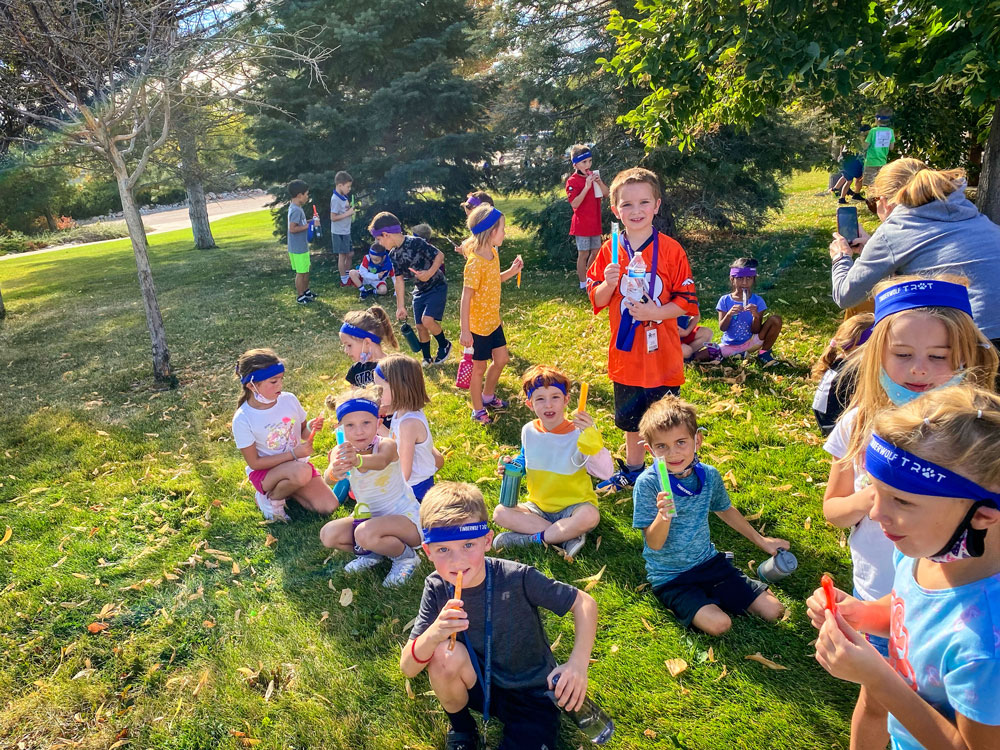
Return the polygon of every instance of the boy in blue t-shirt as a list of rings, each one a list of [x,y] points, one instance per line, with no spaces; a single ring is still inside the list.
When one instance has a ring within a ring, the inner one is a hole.
[[[287,185],[290,201],[287,214],[287,245],[291,267],[296,272],[295,285],[298,304],[307,304],[316,298],[309,286],[309,276],[311,263],[308,234],[309,224],[303,206],[309,201],[309,187],[303,180],[294,180]]]
[[[757,351],[757,361],[765,368],[778,364],[771,350],[782,328],[782,318],[776,315],[762,316],[767,307],[763,298],[753,292],[757,275],[757,260],[752,258],[739,258],[732,263],[730,270],[731,293],[721,296],[718,302],[719,326],[723,334],[720,350],[723,357],[738,355],[745,358],[747,353]]]
[[[755,530],[731,503],[718,470],[699,461],[697,455],[702,440],[694,407],[672,395],[667,395],[649,408],[640,421],[639,433],[653,456],[664,458],[671,476],[673,503],[662,489],[655,465],[646,468],[636,482],[633,493],[633,527],[642,529],[644,538],[643,555],[653,595],[684,624],[712,635],[721,635],[729,630],[732,623],[729,615],[750,611],[768,621],[775,621],[783,615],[784,607],[763,582],[751,580],[737,569],[711,542],[708,515],[713,511],[728,525],[770,555],[791,545],[784,539],[765,537]]]

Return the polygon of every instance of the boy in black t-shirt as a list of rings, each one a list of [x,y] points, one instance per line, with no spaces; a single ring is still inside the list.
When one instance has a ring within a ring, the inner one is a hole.
[[[396,316],[398,320],[406,320],[405,299],[405,280],[414,283],[413,310],[418,339],[420,343],[424,367],[443,363],[450,354],[453,345],[446,337],[440,323],[443,318],[447,297],[447,283],[443,268],[444,256],[439,250],[422,238],[404,234],[398,218],[390,212],[380,212],[374,217],[368,229],[378,245],[388,251],[395,272],[394,279],[397,309]],[[430,352],[430,335],[436,339],[438,347],[436,356],[432,359]]]
[[[446,747],[450,750],[479,750],[479,737],[469,708],[482,712],[485,721],[493,714],[505,725],[500,750],[555,750],[560,712],[544,693],[552,688],[561,708],[577,711],[586,697],[588,664],[596,632],[597,608],[593,598],[571,586],[548,578],[534,568],[512,561],[485,557],[494,536],[486,524],[487,510],[481,493],[474,485],[442,481],[429,490],[422,503],[420,513],[425,542],[422,546],[437,570],[426,578],[420,611],[401,655],[400,668],[407,677],[414,677],[426,666],[430,683],[450,720]],[[572,610],[575,621],[574,649],[566,663],[556,666],[537,607],[546,608],[561,616]],[[456,598],[454,588],[459,572],[462,576],[462,594]],[[457,643],[450,645],[450,636],[457,635]]]

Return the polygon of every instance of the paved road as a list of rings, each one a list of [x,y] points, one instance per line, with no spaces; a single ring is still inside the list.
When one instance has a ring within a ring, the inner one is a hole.
[[[263,209],[274,199],[268,195],[249,198],[236,198],[227,200],[211,201],[207,204],[210,222],[231,216]],[[184,208],[143,215],[143,222],[147,230],[147,237],[164,232],[190,228],[188,209]],[[54,246],[24,253],[9,254],[0,256],[0,261],[72,248],[82,247],[99,243],[92,242],[78,244]]]

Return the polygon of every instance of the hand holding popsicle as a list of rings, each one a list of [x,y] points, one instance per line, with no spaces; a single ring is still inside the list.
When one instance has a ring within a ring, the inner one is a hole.
[[[589,393],[589,383],[583,381],[580,386],[580,397],[577,412],[586,412],[587,401]]]
[[[617,265],[619,258],[619,227],[617,223],[612,223],[612,263]]]
[[[676,517],[676,508],[665,459],[661,456],[655,457],[655,463],[660,480],[662,490],[657,497],[657,506],[661,515],[665,520]]]
[[[453,599],[460,600],[462,595],[463,574],[460,570],[456,576],[455,590]],[[457,639],[457,633],[452,633],[450,637],[450,642],[448,646],[448,650],[453,650]]]
[[[824,573],[821,578],[821,585],[826,599],[825,608],[835,614],[837,611],[837,606],[833,580],[829,573]]]

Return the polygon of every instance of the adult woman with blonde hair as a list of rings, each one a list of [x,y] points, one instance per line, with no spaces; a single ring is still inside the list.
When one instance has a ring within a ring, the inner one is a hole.
[[[861,228],[861,238],[850,244],[836,232],[830,247],[832,261],[832,297],[841,308],[848,308],[865,300],[878,282],[891,275],[956,273],[967,278],[974,320],[983,333],[1000,349],[1000,308],[992,296],[1000,287],[1000,228],[979,211],[965,196],[966,181],[962,169],[933,170],[918,159],[902,158],[883,166],[875,179],[871,192],[877,201],[878,213],[882,223],[871,237]]]

